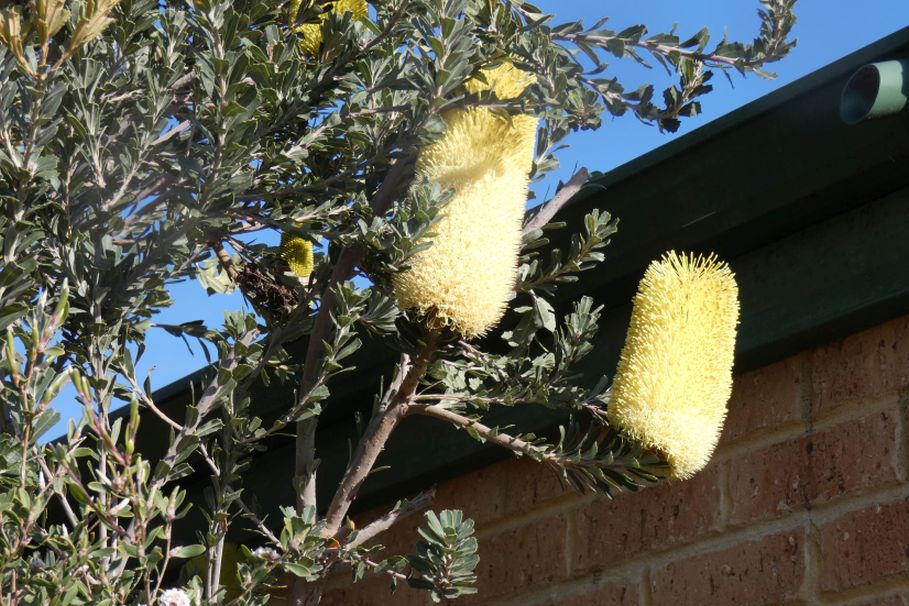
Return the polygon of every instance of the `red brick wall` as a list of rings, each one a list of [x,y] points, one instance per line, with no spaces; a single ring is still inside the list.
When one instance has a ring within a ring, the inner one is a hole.
[[[737,377],[723,438],[711,466],[689,481],[661,485],[611,501],[562,489],[553,473],[525,460],[511,460],[478,470],[439,486],[436,508],[462,508],[476,520],[480,543],[479,594],[457,604],[504,606],[606,605],[811,604],[909,606],[909,445],[907,441],[907,402],[909,398],[909,317],[905,317]],[[394,599],[388,596],[388,579],[374,577],[349,588],[346,575],[335,578],[323,603],[330,605],[428,604],[428,595],[401,587]],[[382,541],[398,553],[407,553],[416,539],[411,529],[400,529]]]

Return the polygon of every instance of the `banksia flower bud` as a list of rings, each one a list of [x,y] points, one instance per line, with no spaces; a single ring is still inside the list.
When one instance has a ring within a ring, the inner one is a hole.
[[[417,174],[455,191],[442,211],[442,218],[432,227],[431,247],[416,254],[407,270],[395,276],[394,285],[400,306],[424,314],[430,312],[439,324],[448,326],[469,339],[483,334],[501,319],[514,286],[527,193],[529,171],[532,165],[537,118],[529,115],[500,116],[485,108],[457,108],[443,115],[447,128],[442,138],[421,151],[416,168]],[[471,93],[491,89],[501,99],[516,98],[532,80],[531,76],[506,63],[494,69],[484,70],[485,83],[475,80],[466,84]]]
[[[294,31],[304,36],[299,43],[302,50],[307,53],[313,55],[318,54],[322,43],[322,23],[307,23],[294,26]],[[331,12],[340,14],[351,13],[354,19],[365,19],[368,14],[367,0],[335,0],[331,5]],[[287,18],[292,26],[301,7],[303,0],[292,0]],[[329,13],[324,11],[320,16],[322,22],[326,21]]]
[[[673,251],[648,266],[635,297],[632,317],[612,388],[612,395],[607,414],[609,422],[646,446],[659,452],[668,462],[673,477],[686,478],[703,468],[713,452],[721,431],[731,390],[734,349],[739,309],[737,284],[729,267],[714,257],[679,255]]]
[[[293,273],[299,277],[308,278],[312,272],[314,267],[313,247],[311,242],[304,238],[283,233],[282,232],[280,244],[280,256],[288,265]]]

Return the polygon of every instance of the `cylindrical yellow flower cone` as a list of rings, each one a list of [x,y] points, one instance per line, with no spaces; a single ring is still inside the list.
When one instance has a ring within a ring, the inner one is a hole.
[[[442,138],[421,151],[415,172],[455,192],[442,211],[442,218],[432,227],[431,247],[415,255],[408,270],[397,275],[393,281],[400,306],[422,313],[432,312],[436,322],[449,326],[467,338],[481,335],[498,322],[504,312],[514,286],[527,193],[529,172],[532,166],[537,119],[531,115],[497,116],[487,108],[458,108],[443,115],[447,128]],[[473,92],[491,88],[501,100],[518,97],[533,78],[507,63],[484,72],[487,84],[474,79],[467,86]]]
[[[624,433],[661,453],[669,464],[672,477],[688,478],[706,465],[717,443],[726,413],[726,405],[731,392],[734,350],[739,309],[737,284],[729,267],[712,256],[708,257],[677,254],[673,250],[647,268],[635,297],[630,325],[615,377],[607,416],[611,424],[622,429]]]
[[[299,43],[302,50],[309,54],[318,54],[322,43],[322,24],[306,23],[294,26],[294,31],[303,36]],[[365,19],[368,14],[367,0],[335,0],[331,5],[331,12],[341,14],[348,12],[352,14],[354,19]],[[289,8],[288,19],[292,26],[304,0],[292,0]],[[320,16],[322,22],[326,21],[329,13],[324,11]]]
[[[304,238],[282,233],[280,244],[280,256],[288,265],[293,273],[299,277],[308,278],[312,272],[314,267],[313,247],[311,242]]]

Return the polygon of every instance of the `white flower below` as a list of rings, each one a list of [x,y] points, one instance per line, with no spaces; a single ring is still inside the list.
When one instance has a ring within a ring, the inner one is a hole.
[[[254,557],[264,560],[270,563],[275,563],[280,559],[280,555],[276,549],[270,547],[262,546],[253,550],[252,553]]]
[[[174,589],[169,589],[162,593],[158,600],[158,606],[191,606],[191,600],[189,595],[181,589],[172,588]]]

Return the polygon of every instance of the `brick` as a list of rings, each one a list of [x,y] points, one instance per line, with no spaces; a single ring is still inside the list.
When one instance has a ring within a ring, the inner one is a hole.
[[[734,379],[732,392],[728,407],[728,412],[720,442],[721,445],[733,442],[747,436],[802,420],[802,356],[797,356],[738,376]]]
[[[871,598],[871,600],[863,601],[853,606],[904,606],[903,600],[897,595]]]
[[[889,394],[894,394],[909,383],[909,315],[883,324],[818,349],[813,353],[812,366],[812,381],[814,392],[814,410],[816,414],[823,414],[841,406],[879,399]]]
[[[846,495],[858,494],[871,489],[897,483],[899,479],[900,456],[897,441],[898,411],[894,409],[869,415],[859,420],[843,423],[818,433],[808,435],[737,457],[730,462],[730,497],[732,504],[730,523],[738,524],[785,515],[794,510],[811,507]]]
[[[478,530],[501,517],[503,513],[502,496],[505,475],[514,461],[507,461],[480,469],[441,483],[437,486],[436,495],[428,508],[438,512],[444,509],[462,509],[466,515],[474,520]],[[404,520],[397,525],[375,538],[369,545],[382,544],[385,548],[379,555],[384,558],[394,555],[405,555],[414,552],[417,541],[421,539],[416,530],[423,522],[423,516],[418,514]],[[385,514],[393,505],[387,504],[356,516],[357,525],[362,528],[369,522]]]
[[[535,587],[544,587],[566,578],[566,544],[567,524],[565,515],[544,518],[516,529],[480,539],[479,544],[480,563],[477,568],[478,595],[457,600],[460,605],[483,604],[494,597],[524,592]]]
[[[804,575],[804,531],[799,530],[769,536],[756,541],[742,543],[723,550],[678,560],[651,572],[652,604],[745,604],[752,606],[789,603],[797,600]]]
[[[526,458],[509,461],[504,474],[505,499],[504,508],[506,515],[514,515],[528,512],[534,509],[560,499],[578,498],[579,494],[574,488],[568,485],[563,485],[554,471],[547,467]]]
[[[604,583],[595,576],[591,578],[590,587],[582,592],[550,598],[548,602],[544,602],[544,606],[637,606],[639,602],[639,588],[637,582],[625,583]]]
[[[466,516],[473,519],[478,528],[498,519],[503,515],[503,488],[506,478],[511,472],[514,461],[509,460],[485,467],[442,483],[437,487],[436,496],[431,507],[437,511],[443,509],[462,509]]]
[[[383,575],[374,575],[355,584],[345,587],[327,591],[320,602],[320,606],[424,606],[432,603],[427,591],[411,589],[406,583],[399,582],[395,594],[390,592],[391,582],[389,578]]]
[[[909,499],[901,501],[872,507],[859,511],[846,514],[819,529],[818,535],[820,548],[820,588],[826,592],[836,592],[881,581],[894,576],[909,573]]]
[[[604,568],[640,553],[679,545],[715,530],[720,523],[721,511],[719,484],[721,468],[713,464],[687,481],[662,484],[634,493],[621,495],[613,501],[602,499],[577,512],[573,540],[572,573],[577,574]]]

